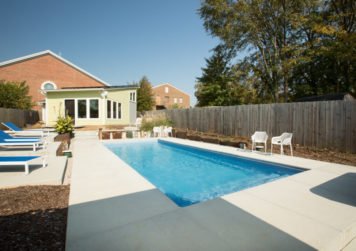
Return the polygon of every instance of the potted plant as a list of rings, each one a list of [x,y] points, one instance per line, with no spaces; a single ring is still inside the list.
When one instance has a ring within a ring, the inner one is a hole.
[[[74,129],[73,121],[71,117],[70,116],[60,117],[62,116],[58,117],[55,127],[55,131],[60,134],[64,134],[67,133],[71,136],[72,136]]]
[[[58,117],[55,127],[55,131],[59,134],[54,138],[54,141],[58,141],[62,142],[60,146],[60,151],[59,155],[63,155],[66,151],[67,152],[66,156],[71,157],[72,154],[65,150],[69,150],[70,140],[73,136],[74,127],[72,118],[68,116],[64,117]]]

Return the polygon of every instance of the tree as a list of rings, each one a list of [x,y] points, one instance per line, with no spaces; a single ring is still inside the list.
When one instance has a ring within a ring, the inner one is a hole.
[[[206,68],[202,68],[203,73],[201,77],[197,78],[198,82],[196,86],[196,90],[195,95],[198,101],[197,106],[206,106],[223,105],[228,103],[226,89],[227,82],[229,82],[229,69],[228,62],[229,60],[225,54],[221,46],[217,46],[214,50],[213,54],[210,59],[206,59]]]
[[[139,82],[139,88],[137,92],[137,110],[138,112],[142,112],[150,110],[152,110],[152,109],[155,104],[154,98],[152,90],[152,86],[147,77],[145,75]]]
[[[297,42],[295,32],[292,28],[295,21],[298,20],[298,14],[303,12],[302,11],[304,1],[268,0],[242,0],[238,1],[224,0],[208,0],[203,2],[202,6],[199,11],[204,21],[204,25],[207,31],[221,39],[226,47],[241,51],[250,50],[250,54],[247,58],[255,75],[259,76],[259,85],[263,86],[265,98],[274,102],[280,101],[280,93],[283,92],[283,99],[287,101],[289,99],[288,95],[290,70],[294,55],[292,53]]]
[[[31,96],[28,95],[29,90],[29,86],[26,85],[25,81],[23,82],[13,82],[2,80],[0,80],[0,107],[6,108],[23,109],[31,109],[33,105]]]
[[[213,36],[218,37],[225,48],[239,52],[249,53],[242,61],[249,66],[249,76],[254,78],[254,86],[261,101],[268,102],[287,102],[295,97],[312,94],[316,95],[331,92],[347,91],[355,92],[356,42],[355,28],[356,12],[356,2],[351,0],[310,0],[306,1],[302,0],[289,1],[282,0],[206,0],[202,2],[199,13],[204,22],[205,29]]]
[[[251,94],[246,86],[242,85],[240,81],[245,75],[240,70],[238,66],[230,67],[229,62],[234,53],[235,52],[227,50],[221,45],[214,48],[214,52],[210,59],[206,59],[207,68],[202,68],[203,73],[201,77],[197,78],[198,82],[195,87],[196,89],[195,95],[198,101],[197,106],[219,106],[234,105],[253,102]]]
[[[300,60],[294,70],[291,80],[292,85],[291,90],[296,98],[311,95],[319,95],[334,92],[356,92],[356,76],[355,72],[356,64],[356,36],[355,32],[356,28],[356,15],[355,11],[356,7],[356,2],[347,0],[341,1],[322,1],[322,3],[307,10],[301,20],[299,29],[301,33],[300,40],[304,42],[300,46],[303,60]]]

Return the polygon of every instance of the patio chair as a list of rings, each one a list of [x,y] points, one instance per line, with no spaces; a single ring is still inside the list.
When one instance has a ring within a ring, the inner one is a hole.
[[[40,146],[40,142],[23,141],[13,141],[11,142],[0,139],[0,146],[8,147],[11,146],[31,146],[33,149],[33,151],[37,151],[35,150]],[[44,144],[43,145],[44,147]]]
[[[0,146],[6,146],[4,147],[13,146],[31,146],[33,147],[33,151],[36,151],[36,147],[37,148],[41,145],[42,145],[44,149],[46,142],[38,138],[19,138],[13,137],[9,135],[3,131],[0,131]]]
[[[166,127],[163,129],[164,135],[166,137],[172,137],[172,127]]]
[[[20,137],[14,137],[3,131],[0,131],[0,139],[6,142],[19,142],[17,141],[26,142],[41,142],[41,140],[40,138],[36,138]]]
[[[37,136],[44,137],[45,135],[45,134],[44,130],[40,129],[36,130],[24,130],[21,128],[17,127],[14,123],[10,122],[2,122],[1,124],[8,128],[8,129],[16,135],[23,136]],[[49,135],[49,130],[46,130],[47,135]]]
[[[153,137],[156,137],[157,134],[157,137],[161,137],[162,135],[162,128],[160,127],[153,127]]]
[[[140,128],[142,123],[142,118],[138,117],[139,118],[136,118],[135,126],[138,128]]]
[[[258,143],[262,143],[264,144],[265,152],[266,152],[267,145],[267,141],[268,137],[267,133],[263,131],[257,131],[251,136],[252,144],[252,150],[253,152],[255,146],[257,148],[256,144]]]
[[[272,155],[273,145],[273,144],[278,145],[280,145],[281,156],[282,155],[284,154],[283,148],[283,145],[289,145],[290,147],[291,152],[291,156],[293,156],[292,143],[292,137],[293,135],[294,134],[285,132],[286,133],[282,133],[280,136],[274,137],[272,137],[271,142],[271,153]]]
[[[42,157],[40,156],[0,156],[0,166],[15,166],[24,165],[25,169],[25,175],[28,175],[29,173],[29,165],[32,160]],[[45,158],[43,158],[42,163],[42,167],[45,167],[46,165]]]

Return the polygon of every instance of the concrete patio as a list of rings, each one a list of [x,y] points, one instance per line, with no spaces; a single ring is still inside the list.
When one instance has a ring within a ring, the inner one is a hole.
[[[172,138],[166,140],[197,146],[216,151],[222,151],[241,156],[291,165],[311,170],[265,184],[181,209],[150,183],[106,148],[98,139],[84,138],[75,141],[73,147],[74,154],[68,217],[66,248],[70,250],[316,250],[351,250],[356,243],[352,241],[356,234],[356,167],[342,165],[293,157],[276,155],[271,156],[257,153],[238,151],[234,148]]]

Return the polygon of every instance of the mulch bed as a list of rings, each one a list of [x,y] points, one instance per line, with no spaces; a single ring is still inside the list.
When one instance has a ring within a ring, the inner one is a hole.
[[[69,185],[64,186],[28,186],[6,189],[0,189],[0,250],[65,250],[65,243],[67,216],[69,192]]]

